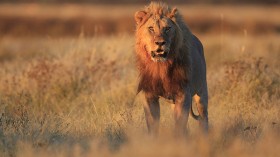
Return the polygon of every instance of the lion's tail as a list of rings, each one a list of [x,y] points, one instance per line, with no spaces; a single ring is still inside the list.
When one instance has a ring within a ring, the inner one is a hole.
[[[200,119],[200,115],[196,115],[193,111],[193,107],[191,105],[190,109],[191,107],[191,112],[190,113],[192,117],[196,120],[199,120]]]

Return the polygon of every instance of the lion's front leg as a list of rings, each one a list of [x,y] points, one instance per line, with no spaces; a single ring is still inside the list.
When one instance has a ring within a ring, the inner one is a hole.
[[[145,93],[146,101],[146,103],[144,105],[145,116],[149,133],[155,135],[159,134],[158,133],[159,127],[160,114],[159,97],[154,95],[150,93]]]
[[[176,135],[182,135],[186,134],[187,123],[190,109],[191,105],[191,95],[189,90],[186,90],[186,92],[179,93],[176,97],[175,102],[174,114],[175,122],[175,129]]]

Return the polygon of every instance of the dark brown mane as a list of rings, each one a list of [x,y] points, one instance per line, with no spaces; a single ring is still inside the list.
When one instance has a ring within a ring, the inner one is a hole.
[[[138,91],[139,93],[142,89],[144,92],[151,92],[158,95],[166,97],[174,97],[174,94],[179,91],[184,87],[185,87],[189,80],[188,76],[189,74],[190,65],[189,60],[187,55],[183,55],[185,56],[181,58],[176,58],[171,62],[157,63],[150,61],[144,63],[142,62],[138,59],[139,70],[140,74],[140,81],[138,87]]]

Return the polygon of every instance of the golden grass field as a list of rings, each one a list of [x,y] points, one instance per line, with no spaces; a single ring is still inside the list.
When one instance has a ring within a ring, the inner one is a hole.
[[[188,125],[189,132],[187,137],[180,139],[174,138],[172,133],[173,125],[173,115],[169,104],[161,99],[161,118],[160,135],[156,139],[148,136],[142,107],[143,97],[141,93],[135,97],[138,78],[134,55],[134,39],[133,34],[123,33],[107,36],[102,35],[88,36],[82,33],[76,36],[63,36],[55,37],[42,35],[25,37],[6,34],[0,38],[0,157],[31,157],[42,156],[69,157],[90,156],[105,157],[109,156],[122,157],[152,157],[156,156],[169,157],[184,157],[188,156],[199,157],[264,157],[277,157],[280,153],[280,69],[280,36],[279,32],[252,33],[249,27],[244,27],[235,33],[226,32],[228,26],[221,23],[221,30],[207,34],[197,31],[198,36],[204,45],[208,71],[207,76],[209,88],[209,117],[210,131],[208,137],[200,134],[197,121],[190,118]],[[226,21],[242,21],[247,18],[254,22],[255,19],[266,22],[267,20],[279,27],[279,22],[276,17],[277,9],[264,8],[259,11],[252,6],[244,7],[239,7],[237,14],[233,7],[221,7],[207,6],[208,11],[215,10],[212,16],[220,18],[221,13]],[[0,6],[5,9],[7,14],[11,10],[21,6]],[[65,13],[65,16],[82,14],[80,9],[76,12]],[[126,14],[133,14],[134,10],[141,7],[132,6]],[[195,14],[199,14],[194,5],[189,8]],[[261,17],[262,13],[268,16]],[[64,8],[54,7],[59,10]],[[29,16],[28,13],[21,16]]]

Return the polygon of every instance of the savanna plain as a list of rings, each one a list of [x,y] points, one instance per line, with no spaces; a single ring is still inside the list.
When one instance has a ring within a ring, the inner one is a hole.
[[[7,157],[13,156],[22,157],[42,156],[73,157],[85,156],[148,157],[160,156],[165,157],[231,157],[235,156],[244,157],[274,157],[279,156],[280,152],[280,52],[279,11],[279,7],[243,6],[228,7],[200,6],[182,6],[178,9],[184,10],[183,15],[189,17],[190,23],[200,22],[204,19],[216,19],[216,27],[209,32],[202,31],[191,26],[204,45],[207,67],[207,76],[209,92],[209,118],[210,130],[207,136],[202,134],[199,130],[198,123],[189,117],[188,136],[179,139],[174,137],[173,130],[173,114],[169,103],[160,99],[161,106],[160,135],[156,138],[148,136],[142,106],[144,99],[141,93],[136,96],[138,76],[135,60],[133,31],[102,35],[97,33],[101,28],[94,28],[95,34],[88,35],[85,29],[81,29],[78,35],[62,35],[53,37],[52,35],[25,35],[5,34],[0,37],[0,156]],[[35,16],[30,10],[22,14],[18,13],[25,7],[8,5],[2,7],[1,17],[25,17],[39,16],[46,19],[55,16],[62,19],[87,12],[91,15],[114,20],[126,15],[133,20],[134,11],[141,9],[141,6],[127,6],[125,10],[119,6],[119,15],[117,8],[111,9],[114,14],[105,14],[101,7],[84,7],[68,6],[64,9],[57,6],[49,6],[39,11],[32,5]],[[264,26],[256,30],[254,25],[256,20]],[[227,20],[240,27],[232,29]],[[12,32],[22,32],[25,28],[19,27]],[[271,25],[275,26],[277,31],[268,31]],[[202,7],[207,11],[201,14]],[[55,15],[56,9],[60,14]],[[193,104],[194,112],[197,107]],[[249,20],[250,24],[243,24]]]

